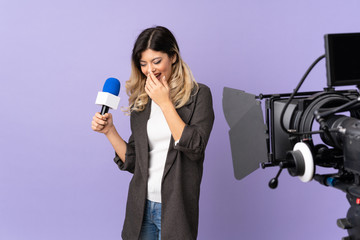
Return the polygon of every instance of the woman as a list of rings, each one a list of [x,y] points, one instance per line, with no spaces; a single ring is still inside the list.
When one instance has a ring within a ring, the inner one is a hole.
[[[93,117],[92,129],[106,135],[116,152],[114,160],[121,170],[125,170],[133,173],[129,188],[124,226],[122,233],[123,239],[177,239],[181,240],[196,239],[198,230],[199,199],[200,187],[203,169],[204,153],[213,124],[214,118],[211,93],[208,87],[195,81],[189,68],[181,58],[176,40],[172,33],[165,27],[158,26],[146,29],[137,37],[132,54],[132,69],[130,78],[126,83],[126,89],[129,96],[129,105],[131,129],[132,134],[126,143],[116,131],[111,114],[107,113],[103,116],[98,113]]]

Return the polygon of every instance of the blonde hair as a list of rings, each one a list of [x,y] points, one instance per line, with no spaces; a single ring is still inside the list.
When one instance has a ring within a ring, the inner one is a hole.
[[[181,58],[175,38],[169,30],[163,27],[158,26],[158,27],[144,30],[139,36],[135,44],[133,51],[131,63],[131,74],[129,79],[125,85],[127,94],[129,97],[129,105],[125,112],[139,111],[143,111],[150,98],[145,91],[146,76],[141,71],[140,63],[141,53],[147,49],[164,52],[170,57],[176,57],[176,61],[172,66],[172,73],[169,79],[168,84],[170,88],[170,98],[176,109],[185,105],[189,100],[192,93],[196,94],[198,86],[189,67]]]

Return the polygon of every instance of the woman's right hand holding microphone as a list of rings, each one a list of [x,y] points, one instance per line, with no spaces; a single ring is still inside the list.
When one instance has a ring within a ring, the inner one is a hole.
[[[102,115],[98,112],[93,116],[92,125],[92,129],[97,132],[107,134],[110,130],[114,130],[113,120],[112,115],[111,113],[107,113],[103,115]]]

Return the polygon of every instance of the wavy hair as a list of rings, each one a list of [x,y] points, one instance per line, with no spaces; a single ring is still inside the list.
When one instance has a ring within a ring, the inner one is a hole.
[[[177,42],[174,36],[167,28],[160,26],[155,27],[146,29],[140,33],[134,45],[131,61],[131,74],[129,80],[125,83],[126,92],[129,97],[129,106],[126,112],[139,111],[143,111],[150,98],[145,91],[146,76],[142,73],[140,63],[141,56],[144,51],[148,49],[165,53],[167,54],[169,58],[176,56],[176,60],[172,66],[172,73],[169,79],[168,83],[170,90],[170,97],[176,109],[185,105],[188,101],[195,87],[195,94],[198,89],[198,85],[194,78],[190,69],[186,63],[182,60]]]

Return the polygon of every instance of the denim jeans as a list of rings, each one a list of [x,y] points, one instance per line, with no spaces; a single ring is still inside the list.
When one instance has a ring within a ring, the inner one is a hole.
[[[161,240],[161,203],[154,202],[147,200],[146,203],[144,217],[141,229],[140,238],[140,240]]]

